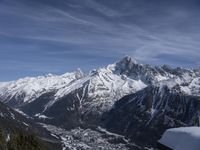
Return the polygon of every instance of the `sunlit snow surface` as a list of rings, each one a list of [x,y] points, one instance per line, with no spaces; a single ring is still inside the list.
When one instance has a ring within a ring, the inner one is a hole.
[[[176,77],[158,82],[157,85],[158,86],[159,86],[161,90],[163,86],[167,86],[170,90],[171,89],[177,86],[180,87],[180,92],[181,92],[187,95],[200,96],[200,77],[194,74],[188,75],[190,74],[186,73],[184,74],[180,77]]]
[[[200,150],[200,127],[179,127],[181,128],[176,128],[168,129],[164,134],[160,140],[159,142],[164,145],[168,147],[173,149],[174,150]]]
[[[83,76],[82,72],[78,71],[70,73],[68,73],[64,74],[60,76],[49,74],[45,76],[33,77],[28,77],[15,81],[0,83],[0,97],[8,101],[13,98],[18,99],[22,99],[26,104],[26,102],[29,103],[33,101],[40,96],[45,93],[50,92],[53,90],[59,89],[65,86],[70,84],[73,81],[82,78]]]

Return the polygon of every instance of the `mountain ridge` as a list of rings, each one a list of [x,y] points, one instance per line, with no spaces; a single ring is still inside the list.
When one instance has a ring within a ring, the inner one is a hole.
[[[155,143],[165,129],[172,127],[194,125],[198,125],[197,122],[200,110],[198,107],[192,108],[198,103],[200,95],[200,70],[196,69],[172,68],[166,65],[156,66],[145,64],[141,64],[134,59],[128,56],[117,62],[95,70],[93,70],[86,74],[79,70],[78,71],[58,76],[49,75],[32,78],[27,78],[21,79],[7,83],[0,83],[0,100],[10,106],[21,111],[38,122],[46,124],[50,124],[68,130],[70,130],[78,127],[91,128],[91,126],[101,126],[112,132],[121,134],[129,138],[138,144],[142,145],[138,140],[144,140],[143,145],[148,146],[155,146]],[[152,136],[153,132],[156,135],[149,139],[145,139],[145,134]],[[180,112],[184,112],[183,118],[186,117],[187,119],[180,120]],[[178,114],[176,114],[176,108],[180,109]],[[141,132],[143,128],[147,128],[145,132]],[[194,117],[187,117],[191,114],[194,114]],[[162,124],[166,121],[167,117],[168,124]],[[129,136],[134,133],[138,134],[134,136]],[[136,126],[130,125],[136,123]]]
[[[177,68],[174,69],[166,65],[160,66],[156,66],[139,64],[136,60],[128,56],[126,56],[121,60],[115,63],[99,69],[91,71],[88,75],[79,70],[71,73],[66,73],[62,75],[58,76],[49,75],[43,76],[20,79],[18,80],[0,84],[0,99],[5,103],[11,106],[19,108],[27,105],[37,99],[41,96],[46,93],[55,93],[52,97],[44,106],[43,110],[40,112],[36,112],[35,115],[44,112],[51,107],[63,97],[79,89],[82,89],[82,93],[76,94],[76,97],[80,103],[80,107],[88,105],[89,102],[92,105],[87,108],[92,110],[92,109],[100,106],[103,112],[109,110],[116,100],[121,98],[126,95],[139,91],[152,84],[155,84],[159,86],[164,85],[169,85],[170,81],[174,86],[179,83],[181,90],[188,94],[192,94],[199,93],[199,89],[200,78],[196,75],[195,75],[197,71],[185,69]],[[186,83],[186,80],[190,80],[190,82]],[[186,86],[181,86],[185,84],[189,84]],[[82,98],[85,94],[85,100]]]

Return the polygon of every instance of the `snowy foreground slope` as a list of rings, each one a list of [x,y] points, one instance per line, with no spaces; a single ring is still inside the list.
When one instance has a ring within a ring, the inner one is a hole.
[[[111,132],[122,135],[128,139],[130,139],[130,143],[135,143],[143,148],[147,147],[150,148],[155,147],[158,140],[166,129],[175,127],[188,126],[198,126],[200,113],[200,69],[194,69],[172,68],[166,65],[160,66],[155,66],[139,63],[131,57],[125,57],[120,61],[102,68],[90,71],[87,75],[79,70],[71,73],[66,73],[59,76],[50,74],[45,76],[33,77],[28,77],[15,81],[0,83],[0,100],[6,104],[19,111],[27,117],[44,124],[52,125],[56,128],[61,128],[68,135],[74,137],[76,132],[83,134],[88,134],[92,136],[90,133],[100,134],[102,137],[106,136],[106,138],[101,140],[107,142],[111,140],[107,136],[96,131],[96,127],[100,126]],[[85,142],[85,139],[81,140],[74,139],[71,141],[82,142],[93,148],[96,142]],[[65,143],[70,142],[71,138],[66,138],[60,134],[58,136],[60,140],[64,139]],[[116,149],[111,141],[111,149]],[[95,130],[90,128],[95,126]],[[76,147],[72,143],[71,147]],[[54,134],[54,130],[50,131]],[[117,146],[125,146],[120,144]]]
[[[170,129],[167,130],[159,141],[162,144],[174,150],[199,150],[200,148],[200,127],[182,127],[178,128],[174,128]]]

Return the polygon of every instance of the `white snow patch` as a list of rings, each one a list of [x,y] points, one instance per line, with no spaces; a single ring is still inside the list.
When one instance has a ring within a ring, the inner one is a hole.
[[[18,109],[13,109],[22,115],[28,118],[30,117],[22,111]]]
[[[57,139],[59,139],[59,137],[52,133],[50,134]]]
[[[38,119],[52,119],[48,117],[39,113],[33,116],[40,118]]]
[[[0,116],[3,117],[4,117],[4,115],[1,111]]]
[[[15,120],[15,116],[12,112],[11,114],[10,112],[11,118]]]
[[[170,129],[167,130],[159,141],[162,144],[168,147],[173,149],[174,150],[199,150],[200,148],[200,127],[182,127],[178,128],[174,128]]]
[[[191,89],[187,86],[181,86],[181,89],[185,94],[190,95],[192,94]]]
[[[6,141],[7,142],[11,141],[10,140],[10,134],[7,134]]]
[[[27,123],[23,122],[24,125],[28,127],[29,125]]]

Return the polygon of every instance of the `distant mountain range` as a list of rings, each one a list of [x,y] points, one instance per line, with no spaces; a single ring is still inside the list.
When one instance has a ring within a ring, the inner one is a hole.
[[[118,62],[96,70],[92,70],[90,73],[86,74],[80,70],[70,73],[66,73],[59,76],[50,74],[45,76],[33,77],[28,77],[14,81],[0,83],[0,101],[4,103],[0,105],[8,107],[15,112],[30,121],[32,125],[37,123],[36,130],[46,130],[51,133],[45,137],[54,141],[61,141],[63,148],[74,149],[80,148],[72,144],[74,140],[65,137],[74,137],[77,132],[91,134],[91,138],[95,138],[93,134],[97,134],[110,144],[106,145],[99,144],[104,150],[117,149],[142,149],[156,147],[156,143],[166,129],[174,127],[185,126],[200,125],[200,69],[194,69],[172,68],[166,65],[160,66],[154,66],[146,64],[141,64],[131,57],[126,57]],[[90,141],[85,140],[83,136],[78,142],[82,143],[82,149],[101,149],[98,146],[98,140]],[[5,112],[3,115],[14,116],[9,112]],[[66,135],[60,134],[61,128]],[[26,125],[26,122],[21,121],[22,124]],[[109,139],[112,134],[112,140]],[[42,135],[38,134],[39,138]]]

